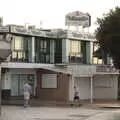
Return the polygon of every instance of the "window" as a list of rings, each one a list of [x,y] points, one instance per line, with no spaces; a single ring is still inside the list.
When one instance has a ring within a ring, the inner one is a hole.
[[[31,46],[32,38],[30,37],[26,37],[18,36],[14,36],[11,42],[11,46],[12,52],[11,57],[11,61],[20,62],[30,62],[32,58],[31,56],[32,52],[31,49],[32,51],[32,44]]]
[[[55,42],[55,63],[62,63],[62,40],[60,39],[56,39]]]
[[[36,38],[35,43],[35,49],[36,57],[35,55],[36,62],[41,63],[49,63],[50,61],[50,40],[46,38],[47,39],[43,38]]]
[[[23,37],[20,37],[16,36],[14,42],[14,49],[17,50],[23,50]]]
[[[44,88],[57,88],[57,74],[42,74],[42,83],[41,87]]]
[[[12,80],[11,85],[11,95],[14,96],[22,96],[23,94],[23,88],[25,81],[29,81],[30,86],[31,84],[32,90],[32,94],[34,94],[35,90],[35,78],[34,74],[11,74],[11,82]]]
[[[69,43],[69,62],[76,63],[85,63],[86,61],[86,42],[84,41],[74,40],[70,40]]]

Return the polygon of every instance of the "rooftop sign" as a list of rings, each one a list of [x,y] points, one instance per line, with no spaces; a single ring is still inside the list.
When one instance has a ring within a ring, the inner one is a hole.
[[[69,13],[66,15],[65,20],[65,25],[68,26],[78,26],[89,27],[91,24],[91,16],[87,13],[83,13],[79,11],[74,11],[76,12]]]

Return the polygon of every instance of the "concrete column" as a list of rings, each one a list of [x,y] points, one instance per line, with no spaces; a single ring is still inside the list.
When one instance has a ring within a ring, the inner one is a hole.
[[[73,101],[74,99],[74,78],[75,77],[71,76],[69,78],[69,101]]]
[[[87,42],[86,43],[86,60],[87,64],[92,64],[93,52],[93,42],[91,41]]]
[[[35,37],[32,37],[32,61],[34,64],[35,60]]]
[[[6,72],[4,77],[5,78],[1,80],[4,80],[4,84],[3,89],[11,89],[11,80],[10,76],[8,72]]]
[[[69,54],[69,40],[67,39],[63,39],[62,42],[62,63],[68,63],[69,62],[68,58]]]
[[[91,95],[90,99],[91,105],[93,102],[93,76],[90,76],[90,82],[91,80],[90,84],[91,83],[90,87],[91,85],[91,90],[90,95]]]
[[[55,44],[54,46],[54,40],[50,40],[50,63],[54,63],[54,59],[55,53],[54,48]]]

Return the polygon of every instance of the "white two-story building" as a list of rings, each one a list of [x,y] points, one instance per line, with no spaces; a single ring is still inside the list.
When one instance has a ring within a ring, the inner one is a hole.
[[[95,39],[92,35],[83,33],[85,34],[59,29],[45,30],[41,30],[30,27],[27,29],[22,26],[9,25],[7,26],[0,26],[0,40],[6,40],[11,47],[11,52],[10,56],[6,60],[6,61],[1,64],[2,68],[2,90],[10,90],[10,97],[21,96],[23,95],[23,85],[25,81],[30,80],[33,91],[33,95],[37,97],[37,98],[41,100],[54,101],[72,101],[74,94],[74,86],[77,85],[80,91],[80,100],[86,100],[90,99],[92,103],[93,99],[118,99],[118,78],[117,80],[118,73],[113,67],[101,64],[102,65],[93,65],[93,44]]]

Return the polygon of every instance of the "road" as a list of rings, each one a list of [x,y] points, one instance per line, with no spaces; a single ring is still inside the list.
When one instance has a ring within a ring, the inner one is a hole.
[[[120,110],[118,109],[111,109],[113,110],[105,109],[96,109],[79,107],[65,107],[67,108],[59,107],[32,107],[26,108],[14,106],[3,106],[2,109],[2,119],[0,120],[119,120],[120,118]]]

